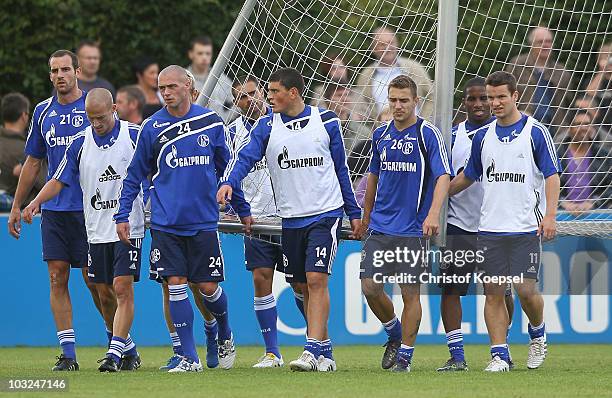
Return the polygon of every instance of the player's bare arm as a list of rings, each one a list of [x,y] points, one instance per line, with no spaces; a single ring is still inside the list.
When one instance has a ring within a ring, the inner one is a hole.
[[[449,185],[449,196],[455,195],[466,189],[472,185],[474,181],[466,177],[463,171],[453,178]]]
[[[362,239],[366,232],[369,226],[371,213],[372,212],[376,195],[378,180],[378,176],[373,173],[369,173],[367,179],[366,194],[365,192],[364,205],[363,216],[361,222],[360,228],[355,236],[356,239]]]
[[[544,240],[549,240],[553,239],[556,233],[556,215],[560,190],[560,179],[558,174],[553,174],[545,179],[546,209],[546,213],[541,222],[538,229],[538,235],[543,236]]]
[[[431,237],[437,235],[439,231],[439,225],[440,211],[449,189],[450,181],[450,177],[448,174],[444,174],[437,179],[434,191],[431,207],[426,218],[423,223],[423,233],[425,237]]]
[[[217,202],[220,204],[224,206],[231,200],[233,191],[232,187],[228,184],[225,184],[220,187],[217,193]]]
[[[23,211],[23,218],[26,223],[31,224],[34,216],[40,213],[40,207],[42,203],[44,203],[58,195],[65,185],[57,179],[50,179],[45,185],[39,193]]]
[[[14,238],[19,239],[21,231],[21,206],[34,185],[37,176],[42,166],[42,160],[28,155],[22,168],[8,222],[8,226],[9,232]]]

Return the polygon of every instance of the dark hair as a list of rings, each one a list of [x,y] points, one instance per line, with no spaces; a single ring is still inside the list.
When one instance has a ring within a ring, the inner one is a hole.
[[[300,72],[293,68],[281,68],[272,73],[269,78],[269,82],[278,82],[287,89],[296,88],[301,97],[304,90],[305,85],[304,80]]]
[[[2,123],[7,123],[5,122],[11,123],[16,122],[21,116],[24,112],[28,113],[30,108],[30,102],[24,95],[20,93],[14,92],[5,95],[2,99],[0,103]]]
[[[331,100],[331,98],[336,91],[342,89],[348,89],[347,82],[343,80],[337,82],[333,82],[327,85],[323,94],[323,98],[329,100]]]
[[[253,75],[243,75],[235,78],[232,83],[232,88],[234,88],[240,85],[243,85],[250,81],[250,82],[254,82],[257,86],[259,86],[259,82],[258,78]]]
[[[486,79],[485,84],[490,86],[497,87],[507,85],[510,92],[512,94],[517,91],[517,82],[515,77],[510,73],[503,71],[496,71],[489,75]]]
[[[76,53],[78,54],[79,51],[84,47],[94,47],[99,49],[100,47],[99,43],[95,41],[91,40],[83,40],[79,42],[76,48]]]
[[[592,123],[593,118],[591,114],[585,109],[579,108],[577,109],[571,109],[567,111],[563,120],[562,125],[564,126],[568,126],[568,127],[573,125],[575,119],[580,116],[587,116]]]
[[[393,88],[404,89],[409,88],[414,97],[417,97],[417,86],[415,82],[411,78],[406,75],[400,75],[391,80],[388,86],[388,90],[393,87]]]
[[[481,77],[476,77],[469,79],[464,86],[463,95],[464,99],[467,94],[468,89],[472,87],[482,87],[484,88],[486,86],[485,81],[485,79]]]
[[[142,75],[147,68],[152,65],[157,64],[159,63],[152,58],[147,56],[146,56],[136,59],[132,64],[132,70],[134,74],[134,75],[139,76],[137,75]]]
[[[66,56],[69,56],[71,59],[72,65],[75,70],[79,67],[79,63],[78,58],[76,54],[68,50],[62,49],[60,49],[51,54],[50,58],[49,56],[48,64],[50,68],[50,62],[52,58],[58,58]]]
[[[592,119],[591,114],[585,109],[578,109],[574,111],[573,119],[577,118],[576,117],[585,115],[589,117],[589,119]]]
[[[124,92],[127,96],[129,101],[137,101],[138,105],[138,111],[142,114],[146,101],[145,97],[141,89],[136,85],[129,85],[119,88],[118,93]]]
[[[196,44],[199,44],[205,46],[213,46],[213,42],[211,38],[208,36],[204,35],[200,35],[193,38],[190,42],[190,44],[189,49],[192,50]]]
[[[240,86],[245,84],[250,81],[251,82],[255,83],[256,86],[259,87],[259,82],[258,78],[253,75],[243,75],[235,78],[232,83],[232,94],[236,99],[236,93],[234,92],[237,86]]]
[[[588,93],[589,92],[584,91],[581,91],[577,92],[574,98],[574,103],[580,100],[586,100],[591,101],[593,100],[593,96]]]
[[[318,69],[320,74],[325,77],[328,77],[331,70],[333,64],[336,59],[341,59],[344,64],[346,64],[343,59],[338,50],[332,49],[325,53],[319,64]]]

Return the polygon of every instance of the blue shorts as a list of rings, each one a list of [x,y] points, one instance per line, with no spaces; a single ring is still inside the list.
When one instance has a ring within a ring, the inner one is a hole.
[[[88,275],[90,280],[94,283],[103,283],[111,286],[115,277],[122,276],[134,276],[134,282],[138,282],[140,278],[142,238],[131,239],[131,247],[120,241],[116,242],[93,244],[89,244],[89,264]]]
[[[41,229],[43,253],[43,261],[49,261],[56,260],[68,262],[74,268],[82,268],[87,267],[88,261],[88,244],[84,216],[84,212],[66,212],[46,210],[42,210],[41,215]]]
[[[316,272],[325,273],[331,276],[333,263],[338,247],[342,218],[330,217],[326,217],[305,227],[292,229],[287,228],[283,228],[282,233],[282,249],[284,257],[284,270],[287,283],[297,282],[304,283],[307,281],[306,276],[306,272]]]
[[[405,277],[405,284],[419,284],[421,275],[429,272],[430,268],[429,262],[427,259],[427,252],[429,249],[429,239],[422,237],[413,237],[397,236],[385,234],[372,230],[368,230],[362,249],[360,267],[360,279],[374,279],[376,282],[381,281],[383,276],[388,277]],[[402,253],[411,253],[405,256],[403,254],[399,256],[395,255],[399,251]]]
[[[147,279],[155,281],[159,283],[163,283],[163,278],[159,276],[159,275],[157,271],[157,263],[156,265],[155,257],[153,251],[149,251],[149,278]],[[145,236],[146,234],[146,230],[145,230]]]
[[[440,273],[449,276],[455,275],[467,278],[469,274],[469,281],[473,281],[473,275],[477,267],[476,255],[477,247],[477,233],[465,231],[461,228],[451,224],[447,224],[447,242],[446,247],[442,250],[448,250],[453,252],[453,256],[454,262],[447,263],[440,261]],[[450,295],[459,295],[466,296],[470,286],[470,282],[463,283],[455,282],[448,283],[440,283],[439,286],[442,290],[443,294]],[[467,253],[471,253],[468,258],[472,261],[463,260]]]
[[[156,262],[154,262],[155,258],[154,253],[153,251],[150,252],[149,265],[149,280],[153,280],[159,283],[163,283],[164,281],[162,277],[159,274],[157,270],[157,266]]]
[[[224,265],[218,233],[214,231],[200,231],[194,236],[183,236],[151,229],[152,242],[150,256],[150,262],[155,265],[157,274],[165,279],[171,276],[179,276],[186,277],[188,281],[193,283],[210,282],[220,282],[224,280]]]
[[[277,269],[280,271],[284,271],[283,253],[280,243],[281,241],[279,236],[262,236],[257,239],[244,236],[244,241],[245,262],[247,271],[252,271],[257,268],[266,268]]]
[[[495,276],[523,276],[524,279],[533,279],[537,280],[540,267],[541,255],[541,244],[540,237],[534,234],[514,235],[487,235],[479,234],[477,238],[478,249],[483,251],[484,261],[481,268],[486,275]]]

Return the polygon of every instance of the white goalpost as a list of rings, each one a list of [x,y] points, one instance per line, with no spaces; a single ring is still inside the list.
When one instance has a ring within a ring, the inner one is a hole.
[[[559,234],[612,238],[612,152],[610,99],[612,95],[612,9],[606,1],[587,0],[583,2],[500,0],[495,2],[480,0],[246,0],[218,56],[198,101],[202,105],[208,104],[209,97],[223,74],[231,78],[248,75],[257,77],[265,89],[267,78],[276,69],[289,66],[301,70],[306,82],[305,99],[307,103],[334,110],[341,118],[351,178],[358,195],[369,161],[369,140],[371,133],[385,117],[384,93],[379,66],[385,56],[395,51],[397,62],[388,68],[391,74],[396,68],[416,80],[422,104],[418,110],[421,116],[433,122],[444,134],[449,145],[451,125],[466,119],[461,104],[462,88],[466,81],[476,76],[485,77],[495,70],[506,70],[518,77],[521,111],[540,117],[553,135],[563,169],[561,203],[558,220]],[[261,220],[255,231],[259,233],[280,234],[279,219]],[[240,226],[234,221],[222,221],[220,229],[226,232],[240,232]],[[382,31],[394,38],[382,49],[376,39]],[[545,51],[548,55],[546,62],[541,62]]]

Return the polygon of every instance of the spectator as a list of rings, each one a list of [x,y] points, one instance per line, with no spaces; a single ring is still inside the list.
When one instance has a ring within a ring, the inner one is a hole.
[[[580,91],[576,95],[573,103],[565,113],[565,116],[562,125],[558,130],[555,135],[552,136],[554,142],[557,147],[569,139],[569,132],[573,119],[574,114],[578,111],[586,111],[591,116],[591,120],[595,120],[597,112],[597,109],[592,106],[593,98],[584,92]]]
[[[25,133],[29,119],[30,103],[26,97],[19,93],[11,93],[4,96],[0,104],[1,111],[2,125],[0,128],[0,211],[10,211],[17,186],[18,181],[21,170],[21,165],[25,159],[24,150],[26,138]],[[27,203],[36,196],[45,183],[46,168],[43,168],[40,173],[28,200],[23,203]]]
[[[163,107],[164,104],[163,99],[158,89],[158,84],[159,64],[149,57],[143,57],[138,59],[133,63],[132,68],[137,80],[137,84],[144,95],[145,99],[145,105],[143,111],[143,118],[147,118]]]
[[[355,111],[358,102],[356,102],[354,93],[347,87],[346,82],[342,82],[329,84],[326,89],[323,96],[324,101],[321,107],[331,110],[337,114],[341,122],[343,136],[347,155],[351,151],[354,145],[361,140],[366,140],[370,137],[371,131],[364,119],[364,116]]]
[[[391,110],[388,104],[385,104],[382,109],[380,113],[378,115],[376,120],[377,122],[377,126],[381,125],[383,123],[391,121],[393,119],[393,115]]]
[[[377,60],[363,69],[357,80],[357,85],[363,92],[364,101],[368,103],[368,120],[374,121],[386,103],[388,94],[387,87],[389,82],[394,78],[405,73],[417,83],[417,94],[420,99],[421,106],[417,109],[417,113],[425,119],[430,119],[433,114],[433,83],[430,79],[425,68],[415,60],[399,56],[399,45],[395,33],[386,28],[378,28],[373,32],[372,53]]]
[[[207,36],[198,36],[191,40],[188,56],[192,63],[186,69],[192,73],[196,80],[196,89],[201,92],[212,67],[213,52],[214,52],[212,40]],[[232,81],[225,74],[221,73],[213,90],[207,107],[213,110],[228,124],[237,113],[233,111],[233,98],[231,89]]]
[[[362,140],[357,143],[347,157],[347,165],[349,168],[352,184],[357,202],[362,209],[367,185],[368,168],[370,163],[370,159],[372,150],[372,141],[371,140]]]
[[[113,85],[107,80],[98,75],[101,59],[101,52],[99,44],[93,41],[86,40],[88,41],[83,41],[77,46],[76,53],[79,59],[79,64],[81,68],[81,73],[78,79],[79,88],[85,91],[89,91],[94,88],[104,88],[109,90],[115,99],[116,92]]]
[[[145,97],[138,85],[128,85],[120,88],[117,93],[116,103],[117,107],[117,113],[120,119],[128,121],[137,124],[141,124],[143,120],[143,112],[145,104]]]
[[[361,141],[355,145],[348,157],[348,165],[351,172],[351,177],[353,182],[353,186],[358,204],[363,208],[365,193],[367,188],[368,170],[371,153],[371,140],[366,141]],[[376,122],[376,127],[392,120],[393,115],[388,104],[385,104],[378,116]]]
[[[597,119],[598,110],[595,106],[593,97],[587,93],[578,93],[574,102],[573,109],[579,109],[586,110],[590,115],[593,120]],[[571,120],[568,122],[571,123]]]
[[[606,208],[610,206],[612,199],[612,161],[605,150],[593,140],[592,118],[586,110],[578,110],[573,115],[567,138],[559,148],[561,167],[563,171],[561,175],[561,188],[560,204],[562,208],[575,215],[597,208]]]
[[[593,97],[597,94],[604,78],[604,75],[610,71],[611,66],[610,57],[612,57],[612,42],[602,45],[598,53],[597,64],[597,69],[594,74],[592,78],[589,82],[586,88],[587,94]]]
[[[316,85],[312,90],[313,94],[312,96],[311,105],[320,107],[324,106],[326,101],[324,95],[327,85],[330,83],[349,82],[349,76],[348,69],[345,62],[338,51],[332,49],[325,54],[319,64],[318,70],[319,74],[322,78],[323,83]]]
[[[553,36],[550,30],[545,27],[536,27],[530,31],[527,37],[528,52],[514,57],[506,67],[506,71],[512,73],[516,78],[520,95],[519,104],[519,109],[530,113],[535,118],[547,126],[554,135],[561,124],[568,105],[571,75],[562,63],[557,62],[552,56]]]
[[[612,48],[612,43],[602,46],[600,52],[598,60],[598,66],[599,70],[595,75],[586,90],[592,94],[594,99],[593,104],[597,109],[597,116],[594,122],[603,126],[609,133],[612,129]]]
[[[575,111],[567,113],[563,126],[554,137],[555,144],[561,144],[570,138],[570,130],[575,112],[587,112],[593,123],[589,126],[591,139],[595,143],[596,143],[605,151],[612,152],[612,140],[610,140],[610,130],[603,128],[601,124],[596,123],[600,110],[594,106],[594,100],[588,93],[581,92],[577,96],[572,108]]]

